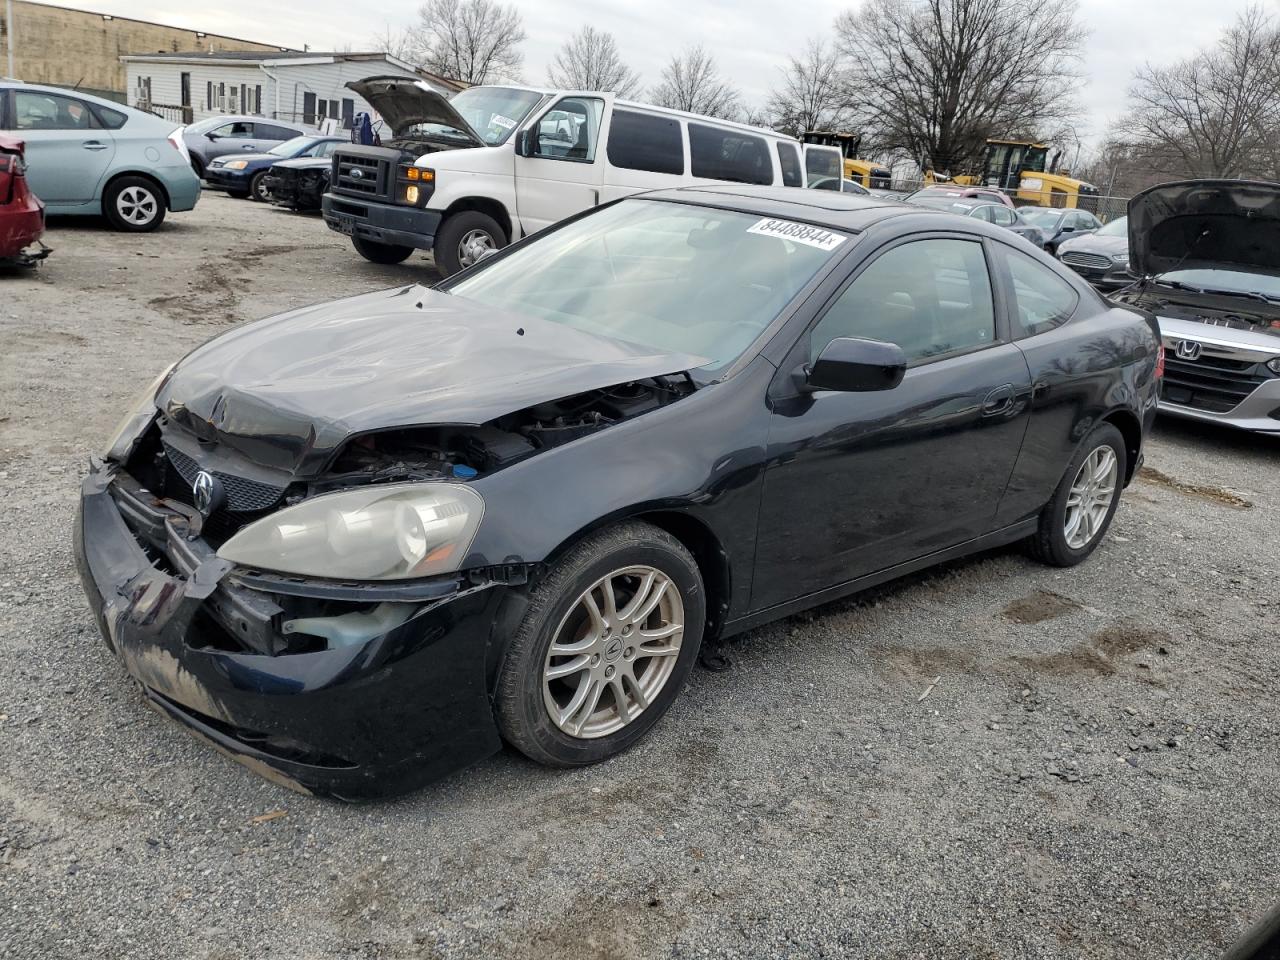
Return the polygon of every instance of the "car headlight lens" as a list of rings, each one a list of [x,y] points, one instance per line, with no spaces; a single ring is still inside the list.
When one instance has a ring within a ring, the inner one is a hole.
[[[1112,255],[1111,259],[1118,264],[1127,264],[1129,261],[1129,255],[1126,251],[1125,253],[1119,253]]]
[[[461,566],[478,528],[485,507],[479,494],[463,485],[441,482],[376,485],[316,497],[245,526],[217,551],[219,557],[237,564],[276,572],[343,580],[390,580],[421,577],[456,571]]]
[[[225,163],[225,165],[228,169],[241,170],[245,169],[249,163],[245,160],[235,160]]]
[[[161,373],[131,404],[130,411],[118,425],[104,448],[103,454],[106,459],[122,463],[128,458],[134,445],[146,431],[158,413],[155,403],[155,396],[176,366],[176,362],[164,369]]]
[[[1274,373],[1280,374],[1280,357],[1276,357],[1268,361],[1266,365]]]

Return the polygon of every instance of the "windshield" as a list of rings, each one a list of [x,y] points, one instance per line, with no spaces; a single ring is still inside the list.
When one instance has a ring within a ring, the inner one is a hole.
[[[481,137],[488,146],[503,144],[543,96],[538,92],[498,87],[473,87],[456,93],[449,101],[450,105]],[[470,140],[469,136],[463,131],[443,123],[418,123],[403,132],[401,136],[441,136],[455,139]]]
[[[737,358],[850,239],[847,234],[786,220],[685,204],[631,198],[551,232],[441,289],[471,300],[667,352],[683,352],[708,359],[706,367],[721,368]]]
[[[266,152],[272,155],[282,157],[291,157],[311,143],[313,138],[303,136],[299,136],[285,141]]]
[[[1028,222],[1037,227],[1054,228],[1062,218],[1063,210],[1053,208],[1021,207],[1018,211],[1020,216]]]
[[[1107,223],[1096,231],[1095,236],[1127,236],[1128,231],[1127,224],[1127,217],[1121,217]]]
[[[1181,284],[1208,292],[1218,292],[1260,295],[1269,299],[1280,299],[1280,276],[1223,269],[1206,268],[1177,270],[1159,275],[1157,282]]]

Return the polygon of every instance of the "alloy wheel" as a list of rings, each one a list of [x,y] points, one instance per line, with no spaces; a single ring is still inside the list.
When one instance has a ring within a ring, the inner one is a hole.
[[[154,193],[141,186],[129,186],[120,192],[116,200],[116,208],[122,219],[137,226],[143,226],[149,223],[156,217],[158,210],[158,200]]]
[[[627,726],[656,700],[676,667],[684,632],[684,606],[678,589],[670,577],[654,567],[642,565],[622,568],[605,575],[580,594],[559,624],[547,653],[543,671],[543,700],[551,720],[565,735],[588,740],[607,736]]]
[[[1069,490],[1065,515],[1064,535],[1068,546],[1075,551],[1090,545],[1101,530],[1116,495],[1118,476],[1118,461],[1113,449],[1105,444],[1096,448],[1085,458]]]
[[[458,247],[458,261],[462,267],[469,267],[481,259],[489,252],[497,249],[497,245],[494,239],[486,230],[474,229],[467,232],[460,241]]]

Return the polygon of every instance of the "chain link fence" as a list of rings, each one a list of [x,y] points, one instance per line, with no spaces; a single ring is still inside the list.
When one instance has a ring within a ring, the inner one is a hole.
[[[1088,195],[1080,198],[1079,207],[1093,213],[1104,223],[1126,215],[1129,197]],[[959,190],[968,188],[957,184],[938,183],[930,184],[918,179],[894,177],[888,190],[905,197],[925,186],[954,187]],[[1024,206],[1026,202],[1020,201],[1011,192],[994,187],[981,187],[981,189],[1010,196],[1016,206]]]

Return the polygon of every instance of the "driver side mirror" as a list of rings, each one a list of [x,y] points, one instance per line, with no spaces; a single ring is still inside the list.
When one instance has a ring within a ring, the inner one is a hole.
[[[896,344],[856,338],[837,338],[828,343],[813,363],[804,369],[803,391],[829,390],[845,392],[869,392],[895,389],[901,382],[907,369],[907,359],[903,350]]]
[[[517,156],[527,158],[533,156],[534,146],[534,130],[531,128],[525,128],[517,132],[515,139],[514,151]]]
[[[211,131],[206,133],[205,136],[208,140],[212,141],[216,141],[220,139],[220,135],[216,133]]]

